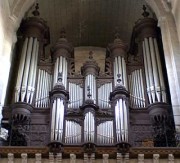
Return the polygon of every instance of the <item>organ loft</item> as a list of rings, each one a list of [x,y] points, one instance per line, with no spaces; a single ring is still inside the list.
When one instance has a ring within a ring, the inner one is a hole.
[[[16,77],[8,83],[14,88],[8,91],[9,102],[3,109],[3,113],[2,126],[8,130],[8,136],[2,145],[19,146],[47,146],[50,152],[54,154],[59,154],[65,157],[68,153],[68,149],[73,149],[77,155],[92,158],[101,154],[100,150],[113,149],[110,153],[112,157],[118,153],[125,155],[128,154],[130,149],[134,147],[171,147],[176,146],[174,123],[166,72],[164,62],[160,31],[157,25],[156,19],[150,17],[144,5],[143,10],[143,16],[135,22],[132,32],[130,46],[121,40],[120,34],[117,31],[113,40],[109,40],[109,44],[105,48],[87,47],[82,51],[78,48],[74,47],[66,37],[67,30],[62,27],[59,38],[51,47],[49,57],[45,56],[44,51],[50,42],[50,34],[48,24],[39,16],[38,5],[31,16],[23,20],[19,30],[17,66],[13,67]]]

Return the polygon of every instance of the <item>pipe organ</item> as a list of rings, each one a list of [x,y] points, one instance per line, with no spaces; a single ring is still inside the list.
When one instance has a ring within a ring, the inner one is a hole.
[[[109,44],[103,61],[105,66],[104,70],[96,60],[96,51],[93,51],[93,47],[89,47],[89,56],[82,65],[80,72],[75,71],[75,66],[77,65],[76,54],[73,47],[66,38],[66,34],[64,28],[61,32],[60,39],[51,47],[51,55],[48,60],[42,50],[49,42],[48,28],[43,20],[35,15],[35,16],[24,21],[21,26],[24,36],[24,40],[22,48],[18,71],[17,80],[15,87],[15,93],[14,102],[3,109],[3,124],[9,131],[9,144],[22,145],[32,145],[33,135],[33,127],[26,128],[22,130],[24,126],[42,125],[47,130],[43,134],[39,134],[37,139],[43,135],[45,137],[40,143],[48,144],[52,150],[62,149],[62,146],[83,145],[85,151],[92,152],[96,146],[116,146],[120,152],[126,150],[131,146],[141,146],[145,140],[149,139],[153,142],[155,146],[164,146],[173,144],[174,136],[168,133],[174,133],[172,119],[168,116],[172,114],[170,105],[166,96],[168,96],[163,66],[161,59],[160,47],[158,43],[157,22],[153,18],[145,17],[136,22],[132,35],[130,50],[128,51],[128,46],[120,38],[118,33],[113,42]],[[82,58],[86,56],[82,51]],[[37,133],[42,133],[40,128]],[[153,132],[152,126],[157,132]]]

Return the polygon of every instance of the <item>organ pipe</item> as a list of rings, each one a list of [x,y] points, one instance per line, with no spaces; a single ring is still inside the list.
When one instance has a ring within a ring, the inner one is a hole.
[[[148,96],[148,100],[149,104],[151,104],[159,102],[159,103],[163,102],[167,102],[166,97],[166,93],[164,85],[164,77],[163,77],[161,61],[160,57],[159,48],[157,42],[157,35],[158,37],[157,30],[157,21],[151,18],[147,18],[146,15],[141,21],[137,22],[135,27],[134,30],[137,35],[136,35],[141,41],[144,63],[145,72],[146,84],[147,89],[146,91]]]
[[[94,142],[95,134],[95,127],[94,125],[95,121],[93,113],[89,112],[88,111],[85,115],[84,126],[84,134],[85,142]]]
[[[38,53],[39,43],[37,40],[37,38],[29,37],[30,38],[26,38],[24,44],[22,52],[22,56],[20,60],[20,62],[16,86],[15,97],[15,102],[26,102],[31,104],[34,95],[35,87],[35,81],[36,73],[37,61]]]
[[[112,90],[112,83],[106,83],[104,84],[98,88],[98,103],[101,108],[110,108],[111,107],[109,103],[109,97],[110,93]]]
[[[45,42],[50,38],[47,37],[48,33],[48,28],[45,21],[34,15],[34,17],[29,17],[29,18],[22,21],[21,27],[24,39],[23,46],[21,53],[20,63],[19,66],[17,79],[15,91],[15,102],[25,102],[31,104],[33,103],[33,98],[36,91],[35,89],[37,66],[39,54],[39,49],[43,47]],[[44,41],[43,43],[42,41],[43,39]]]
[[[113,121],[108,121],[104,122],[98,125],[97,128],[97,138],[98,136],[97,143],[100,144],[113,144],[114,141],[113,138],[114,140],[113,135]]]
[[[51,90],[51,84],[50,84],[52,79],[51,78],[52,75],[50,74],[45,70],[43,70],[39,69],[38,72],[37,88],[36,95],[36,99],[35,106],[38,107],[42,108],[50,106],[49,105],[49,93]]]
[[[69,82],[69,86],[70,98],[70,103],[68,107],[71,108],[79,108],[82,104],[83,97],[83,93],[82,89],[83,90],[80,86],[80,85],[73,83]]]
[[[145,107],[145,103],[144,88],[142,74],[142,69],[137,69],[139,70],[135,70],[129,75],[128,76],[129,80],[129,84],[130,98],[130,103],[131,107],[136,108],[138,108]]]

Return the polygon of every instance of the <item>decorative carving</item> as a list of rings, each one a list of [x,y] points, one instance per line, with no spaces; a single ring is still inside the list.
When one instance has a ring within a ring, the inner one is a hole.
[[[138,163],[144,163],[144,154],[138,154]]]
[[[168,157],[168,163],[174,163],[174,155],[173,154],[169,154]]]
[[[70,163],[76,163],[76,155],[74,154],[70,154]]]
[[[128,152],[129,152],[131,145],[129,143],[125,142],[123,142],[116,144],[117,148],[117,150],[118,152],[123,154],[124,155]]]
[[[57,163],[61,163],[62,161],[62,153],[57,153],[55,162]]]
[[[59,142],[54,142],[56,141],[52,142],[48,144],[49,150],[51,152],[55,155],[55,154],[63,152],[63,144]]]
[[[68,74],[70,76],[74,76],[75,74],[75,67],[74,58],[70,58],[68,59],[69,63]]]
[[[94,143],[88,142],[89,143],[85,143],[83,146],[83,148],[86,154],[87,153],[89,155],[90,155],[95,152],[96,148],[96,145]]]
[[[124,156],[124,163],[129,163],[129,153],[126,153]]]
[[[84,153],[84,163],[88,163],[89,161],[88,154],[86,153]]]
[[[160,155],[158,154],[153,154],[153,163],[159,163],[159,159]]]
[[[27,153],[22,153],[21,155],[21,159],[22,159],[21,163],[27,163]]]
[[[103,163],[109,163],[109,154],[103,154]]]
[[[8,153],[8,163],[14,163],[14,154],[12,153]]]
[[[41,161],[41,153],[36,153],[35,156],[35,163],[41,163],[42,159]]]
[[[108,58],[106,58],[105,63],[105,74],[109,76],[113,75],[112,74],[112,61],[110,57]]]
[[[108,83],[112,83],[112,79],[106,78],[102,78],[104,79],[98,79],[97,82],[97,88],[99,88],[103,85]]]
[[[123,157],[121,153],[117,153],[117,163],[123,163]]]
[[[49,153],[49,163],[54,163],[54,154],[53,153]]]

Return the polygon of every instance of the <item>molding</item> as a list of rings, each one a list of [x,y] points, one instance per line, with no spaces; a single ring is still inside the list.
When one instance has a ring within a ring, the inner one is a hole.
[[[139,153],[140,154],[144,154],[144,157],[147,158],[152,158],[153,156],[153,154],[159,154],[161,158],[168,158],[169,154],[173,154],[172,153],[176,156],[176,159],[180,158],[180,148],[163,147],[159,147],[153,148],[155,147],[145,148],[142,147],[136,148],[131,147],[129,152],[130,158],[138,158]],[[12,153],[18,156],[19,158],[21,153],[27,153],[28,157],[35,157],[35,154],[40,153],[42,154],[42,158],[44,158],[48,157],[49,152],[49,148],[47,147],[16,147],[10,146],[2,147],[1,145],[0,150],[1,156],[6,157],[7,157],[8,153]],[[109,154],[109,157],[112,158],[116,158],[117,151],[116,147],[110,146],[103,146],[105,147],[96,146],[96,155],[99,156],[105,154]],[[65,157],[68,156],[73,153],[74,154],[79,156],[83,156],[83,147],[81,146],[64,146],[63,149],[63,153]]]

